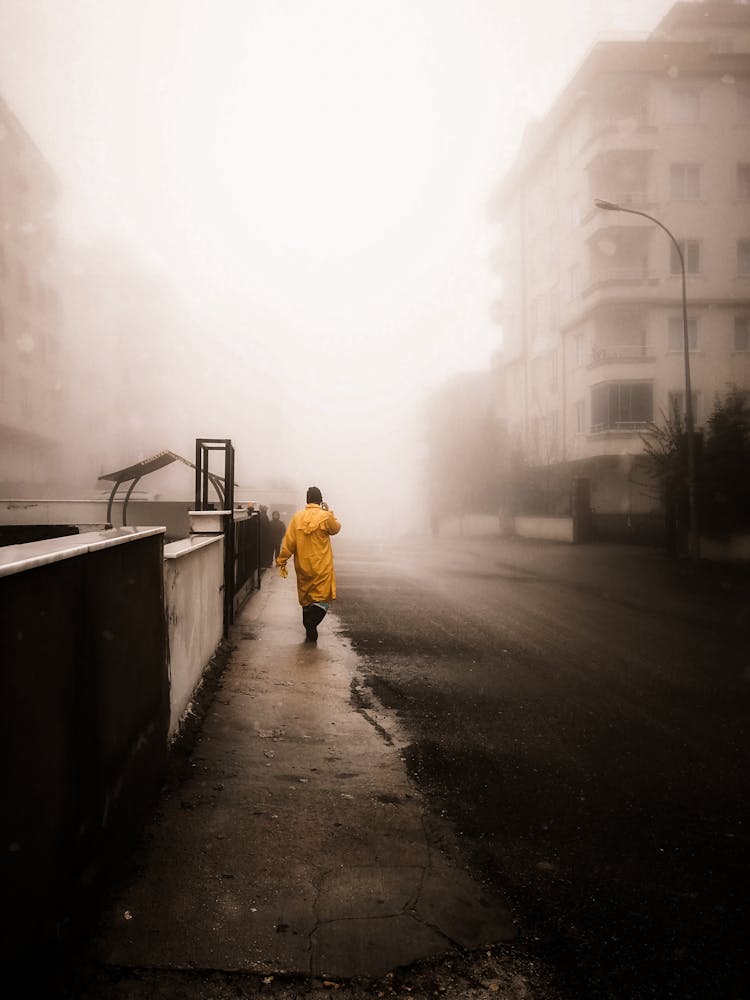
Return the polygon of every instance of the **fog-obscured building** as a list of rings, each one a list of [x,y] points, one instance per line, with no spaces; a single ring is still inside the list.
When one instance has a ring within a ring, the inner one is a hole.
[[[255,482],[267,468],[270,397],[262,385],[263,356],[244,329],[232,340],[222,325],[228,315],[236,327],[242,322],[228,308],[212,322],[193,316],[169,276],[154,271],[120,239],[102,238],[88,245],[68,247],[63,271],[62,298],[68,348],[75,362],[69,385],[76,403],[71,421],[81,447],[71,460],[78,481],[88,489],[96,488],[98,475],[131,465],[166,448],[192,460],[196,437],[232,438],[237,452],[237,475]],[[191,495],[194,485],[190,470],[179,464],[145,480],[138,489],[170,497]]]
[[[193,442],[207,418],[190,374],[201,370],[194,356],[190,320],[168,281],[149,270],[131,251],[113,239],[102,239],[94,245],[77,246],[59,236],[56,213],[63,192],[54,171],[6,103],[0,97],[0,490],[6,498],[58,497],[95,494],[98,474],[132,463],[167,447],[192,455]]]
[[[503,235],[498,265],[503,281],[499,317],[503,332],[503,350],[498,372],[500,404],[512,438],[532,464],[578,463],[570,468],[584,476],[594,470],[594,506],[621,510],[647,509],[656,503],[653,490],[641,489],[631,470],[644,449],[643,430],[672,410],[685,411],[680,259],[666,233],[644,217],[596,209],[597,198],[649,213],[664,223],[681,243],[687,270],[688,320],[694,411],[700,428],[718,399],[734,386],[750,390],[750,4],[676,3],[650,36],[637,40],[602,40],[593,47],[547,115],[527,130],[518,158],[500,186],[493,207]]]
[[[65,194],[49,164],[6,104],[0,98],[0,491],[7,498],[92,496],[109,487],[97,478],[169,449],[191,460],[197,437],[233,438],[238,452],[237,474],[257,483],[278,455],[278,377],[264,351],[264,329],[235,303],[195,316],[179,293],[173,278],[161,273],[120,238],[102,234],[83,246],[58,233],[55,212]],[[144,483],[144,492],[180,497],[193,495],[194,481],[187,466],[173,467]]]
[[[63,426],[66,407],[66,360],[61,338],[61,320],[58,290],[57,232],[55,214],[59,190],[55,174],[6,103],[0,97],[0,486],[6,494],[34,493],[63,474],[64,456]]]
[[[85,490],[95,488],[99,474],[130,465],[167,448],[191,457],[192,440],[185,426],[190,393],[185,374],[190,371],[190,346],[183,309],[168,280],[150,271],[123,242],[103,237],[90,245],[68,246],[63,272],[62,297],[68,351],[74,362],[68,385],[75,402],[69,423],[80,446],[70,461],[77,481]],[[170,477],[164,472],[159,478],[159,483]]]

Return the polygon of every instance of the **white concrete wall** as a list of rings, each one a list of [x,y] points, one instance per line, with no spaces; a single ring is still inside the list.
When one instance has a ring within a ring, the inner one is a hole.
[[[44,499],[2,499],[0,503],[0,523],[7,525],[77,525],[81,531],[99,530],[106,527],[108,499],[74,500]],[[162,525],[166,527],[167,537],[176,538],[186,537],[188,533],[187,500],[154,500],[142,493],[134,493],[130,498],[127,514],[130,523],[140,526]],[[122,494],[114,501],[112,509],[112,521],[115,526],[122,526],[124,500]]]
[[[170,737],[177,732],[181,720],[211,658],[222,640],[223,632],[223,588],[224,541],[222,535],[209,536],[195,536],[166,545],[164,569],[166,611],[169,645],[170,697]]]
[[[517,516],[513,519],[515,532],[518,536],[528,538],[573,542],[573,519],[569,517]]]
[[[440,535],[446,537],[497,535],[500,531],[500,521],[498,515],[486,514],[467,514],[463,516],[448,517],[440,521]]]
[[[28,525],[63,524],[77,525],[83,528],[92,525],[104,527],[106,523],[107,500],[86,501],[76,500],[16,499],[0,501],[0,520],[3,524]],[[122,506],[120,502],[116,507],[120,515]]]

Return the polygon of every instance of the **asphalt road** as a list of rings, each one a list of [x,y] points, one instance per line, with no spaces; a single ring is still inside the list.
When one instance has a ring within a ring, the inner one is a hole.
[[[750,996],[747,959],[750,829],[747,796],[750,750],[746,723],[750,690],[750,586],[741,572],[675,563],[655,551],[613,546],[576,547],[498,539],[452,539],[388,545],[352,544],[335,542],[339,596],[335,612],[364,663],[365,686],[407,735],[409,771],[435,810],[443,810],[456,825],[478,877],[510,899],[520,931],[519,946],[552,970],[561,993],[572,1000],[654,997],[738,999]]]

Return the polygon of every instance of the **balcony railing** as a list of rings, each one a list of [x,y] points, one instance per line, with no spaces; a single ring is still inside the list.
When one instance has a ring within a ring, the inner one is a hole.
[[[645,342],[640,344],[606,345],[596,345],[592,347],[590,364],[597,364],[611,361],[641,359],[648,357]]]
[[[590,186],[590,197],[582,212],[581,223],[588,226],[591,234],[603,229],[613,228],[613,220],[607,217],[595,206],[595,200],[600,197],[599,192],[603,189],[612,192],[612,196],[607,199],[625,207],[641,211],[647,211],[655,205],[655,199],[652,193],[640,182],[638,187],[615,190],[602,183],[596,178],[592,178]],[[619,218],[616,224],[618,228],[635,230],[645,228],[642,220],[635,216],[625,216]]]
[[[614,196],[608,199],[622,206],[627,207],[642,208],[647,207],[650,203],[648,192],[644,189],[642,190],[639,189],[635,190],[623,190],[614,192]]]
[[[619,135],[640,133],[654,129],[646,113],[639,107],[629,108],[609,108],[596,114],[591,120],[591,133],[592,137],[614,133]]]
[[[599,287],[617,285],[629,286],[651,284],[657,281],[657,272],[638,266],[630,267],[613,267],[593,270],[583,289],[583,295],[588,295]]]
[[[606,423],[592,423],[591,429],[591,433],[600,433],[609,431],[630,432],[638,432],[646,429],[650,427],[652,421],[646,420],[638,421],[613,421]]]

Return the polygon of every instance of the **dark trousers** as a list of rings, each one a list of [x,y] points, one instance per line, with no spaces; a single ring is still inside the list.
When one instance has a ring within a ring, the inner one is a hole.
[[[317,638],[317,627],[326,615],[326,610],[318,605],[312,604],[307,606],[303,607],[302,612],[303,624],[307,633]]]

